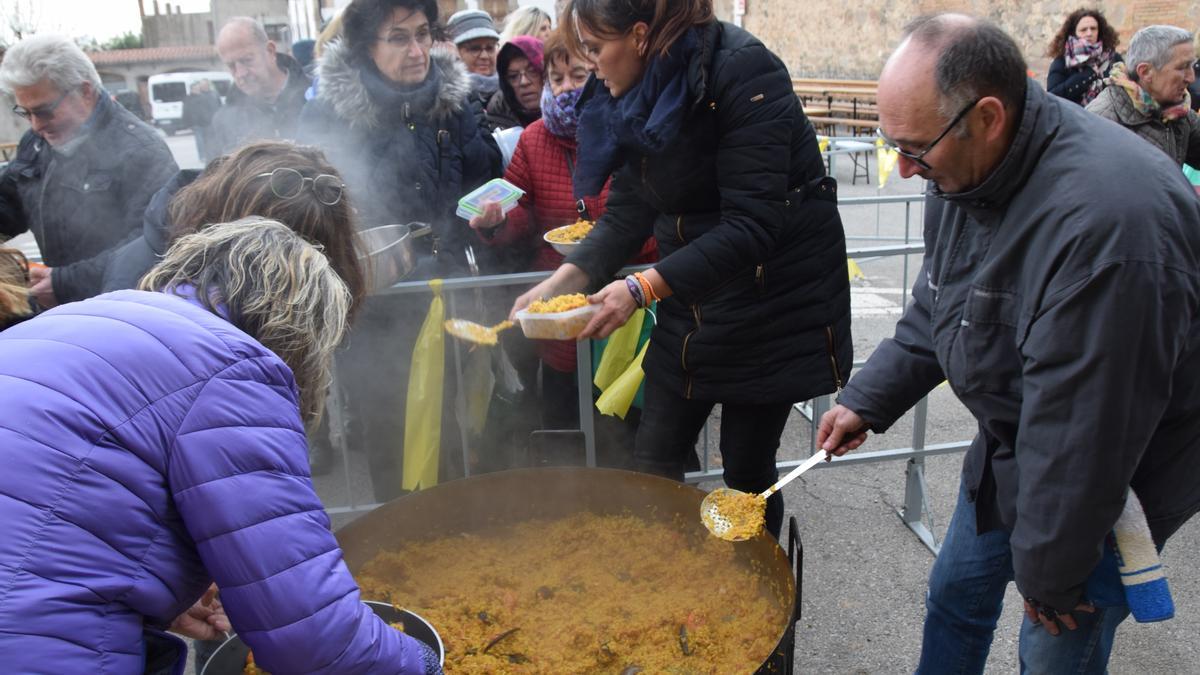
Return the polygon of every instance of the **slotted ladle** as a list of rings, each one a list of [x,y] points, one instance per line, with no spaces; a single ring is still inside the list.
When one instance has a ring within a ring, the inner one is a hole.
[[[748,493],[724,487],[715,489],[706,496],[702,502],[700,511],[703,524],[714,536],[729,541],[745,541],[755,536],[762,529],[765,518],[766,499],[787,484],[830,456],[826,451],[820,450],[779,480],[768,489],[759,494]]]
[[[498,332],[513,327],[514,323],[508,320],[502,321],[492,326],[486,326],[470,321],[462,319],[451,319],[444,322],[444,328],[450,335],[464,341],[479,345],[492,346],[498,344]]]

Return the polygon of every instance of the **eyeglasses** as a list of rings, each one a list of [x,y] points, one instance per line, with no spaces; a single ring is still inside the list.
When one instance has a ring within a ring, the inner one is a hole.
[[[460,50],[465,52],[473,57],[479,57],[482,53],[486,53],[490,55],[496,53],[497,49],[497,45],[493,42],[488,44],[478,44],[461,47]]]
[[[269,178],[272,191],[275,196],[285,200],[294,198],[299,196],[307,185],[311,183],[313,192],[319,202],[326,205],[331,206],[338,204],[343,196],[344,185],[338,176],[322,174],[312,178],[306,177],[296,169],[280,167],[268,173],[257,174],[254,178]]]
[[[938,143],[946,137],[949,133],[982,99],[982,97],[974,100],[957,114],[935,139],[919,152],[915,154],[902,149],[887,137],[880,128],[876,128],[876,134],[885,144],[889,148],[916,164],[924,170],[931,172],[932,168],[923,158],[936,147]]]
[[[30,120],[35,117],[48,122],[53,119],[56,110],[65,99],[73,90],[68,89],[50,104],[44,105],[33,109],[29,109],[19,105],[12,106],[12,112],[26,120]]]
[[[418,31],[414,39],[412,35],[398,33],[376,38],[377,42],[384,42],[389,46],[404,51],[409,50],[414,42],[423,47],[431,46],[433,42],[432,32],[426,28]]]
[[[540,72],[532,69],[525,69],[517,72],[510,72],[506,74],[506,79],[509,84],[515,87],[521,83],[522,79],[526,79],[530,84],[536,84],[542,82],[542,76]]]

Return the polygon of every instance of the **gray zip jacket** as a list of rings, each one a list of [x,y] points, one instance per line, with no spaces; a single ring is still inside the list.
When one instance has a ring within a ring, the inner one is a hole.
[[[1086,579],[1100,560],[1103,542],[1117,520],[1130,485],[1140,497],[1159,545],[1200,507],[1200,202],[1174,163],[1152,146],[1067,101],[1048,95],[1031,81],[1017,135],[1005,159],[982,185],[964,194],[942,194],[935,188],[926,199],[925,257],[907,309],[891,339],[884,341],[839,398],[881,433],[944,378],[978,421],[978,433],[963,462],[964,487],[977,506],[977,531],[1008,530],[1017,585],[1022,594],[1066,611],[1081,601]]]

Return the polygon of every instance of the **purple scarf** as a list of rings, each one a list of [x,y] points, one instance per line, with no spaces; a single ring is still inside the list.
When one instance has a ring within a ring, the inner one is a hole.
[[[549,132],[556,137],[574,139],[578,125],[579,117],[576,107],[583,90],[579,88],[566,92],[557,96],[553,95],[549,82],[544,87],[541,101],[542,121]]]

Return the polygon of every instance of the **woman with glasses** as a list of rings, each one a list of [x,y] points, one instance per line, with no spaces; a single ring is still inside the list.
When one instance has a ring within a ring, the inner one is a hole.
[[[5,467],[0,486],[0,599],[0,660],[6,673],[182,673],[187,647],[180,636],[211,640],[234,628],[266,671],[420,675],[441,672],[434,652],[381,620],[363,603],[312,483],[305,460],[304,424],[320,414],[333,353],[345,331],[354,296],[343,278],[358,278],[329,254],[353,248],[348,228],[320,248],[279,222],[253,218],[208,226],[179,238],[139,287],[57,308],[0,333],[0,462]]]
[[[1115,51],[1121,40],[1100,9],[1079,8],[1068,16],[1051,42],[1046,55],[1053,59],[1047,77],[1046,87],[1048,92],[1084,106],[1096,98],[1105,87],[1113,65],[1122,62],[1122,56]]]
[[[485,143],[469,101],[470,85],[464,66],[451,55],[430,52],[437,32],[438,6],[434,0],[353,0],[343,12],[342,38],[328,45],[318,69],[321,85],[316,99],[308,103],[301,117],[300,139],[321,146],[340,171],[357,210],[359,227],[419,222],[432,224],[433,235],[413,240],[417,260],[410,280],[462,275],[468,271],[466,249],[471,237],[469,226],[455,215],[458,199],[499,173],[499,151]],[[383,502],[400,494],[406,404],[413,345],[429,305],[428,297],[381,294],[369,298],[338,362],[347,414],[349,446],[367,451],[375,498]],[[454,428],[442,434],[445,444],[460,436]],[[452,374],[444,391],[451,402],[454,394]],[[445,415],[447,425],[454,415]]]
[[[493,132],[516,127],[526,127],[541,117],[541,99],[544,77],[543,56],[544,46],[540,39],[530,36],[517,36],[505,44],[500,50],[497,60],[497,71],[499,75],[499,90],[491,99],[486,107],[487,125]]]
[[[712,0],[573,0],[563,14],[572,49],[591,62],[594,74],[584,91],[574,178],[575,196],[596,195],[612,176],[605,214],[553,276],[516,300],[515,311],[539,297],[599,288],[588,300],[600,308],[581,337],[605,337],[627,321],[636,308],[658,300],[658,317],[643,364],[645,379],[644,404],[634,450],[636,468],[681,480],[700,431],[716,403],[722,404],[720,448],[728,487],[758,493],[777,480],[775,454],[793,403],[836,391],[848,375],[852,357],[845,239],[837,209],[835,182],[826,176],[813,127],[803,114],[785,65],[750,33],[714,18]],[[656,237],[660,259],[648,272],[613,281],[613,276],[650,235]],[[767,503],[767,529],[778,536],[783,518],[783,500],[777,492]]]
[[[342,38],[328,45],[317,69],[321,85],[316,98],[307,104],[301,116],[299,139],[320,146],[339,169],[354,200],[362,227],[418,221],[433,224],[434,236],[419,240],[419,249],[428,255],[438,250],[438,276],[465,265],[464,247],[469,228],[454,215],[458,199],[499,173],[499,156],[483,139],[469,103],[470,83],[463,65],[449,55],[430,53],[437,29],[438,5],[432,0],[355,0],[343,12]]]

